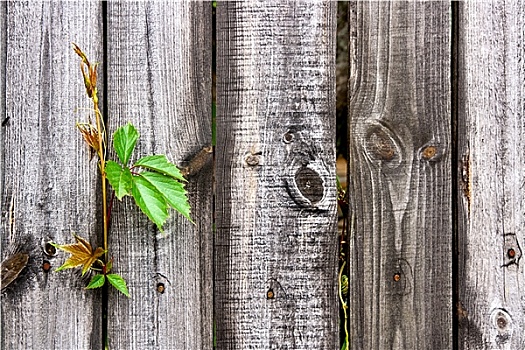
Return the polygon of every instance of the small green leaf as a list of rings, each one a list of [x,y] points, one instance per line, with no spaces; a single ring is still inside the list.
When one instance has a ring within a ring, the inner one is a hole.
[[[174,178],[182,181],[186,181],[178,168],[173,164],[168,161],[165,155],[154,155],[150,156],[147,156],[140,159],[133,166],[138,166],[170,176]]]
[[[102,274],[97,274],[93,276],[90,282],[86,288],[84,289],[92,289],[99,288],[103,286],[105,282],[105,276]]]
[[[115,194],[120,201],[124,195],[129,195],[131,190],[132,184],[132,176],[130,170],[126,167],[124,168],[119,164],[113,161],[108,161],[106,164],[106,175],[109,182],[115,192]]]
[[[129,299],[130,295],[128,291],[127,285],[125,281],[120,275],[116,274],[107,274],[106,276],[111,285],[112,285],[119,291],[125,295],[126,295]]]
[[[137,141],[139,137],[139,133],[131,123],[129,123],[117,129],[114,134],[113,139],[113,145],[118,157],[123,165],[126,166],[135,147]]]
[[[165,199],[168,204],[192,222],[190,215],[190,206],[188,202],[187,193],[183,184],[171,177],[162,174],[150,172],[142,172],[140,175],[152,184]]]
[[[106,273],[109,273],[111,270],[113,266],[113,258],[112,258],[107,262],[106,267]]]
[[[140,209],[149,217],[152,222],[156,224],[160,231],[163,231],[162,227],[168,216],[168,205],[163,195],[148,181],[140,174],[133,176],[132,195]]]

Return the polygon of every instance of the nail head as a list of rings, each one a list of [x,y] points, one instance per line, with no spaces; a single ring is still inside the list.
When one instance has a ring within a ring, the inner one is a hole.
[[[48,272],[50,271],[51,267],[52,267],[50,262],[46,260],[44,260],[42,266],[43,271],[47,273]]]

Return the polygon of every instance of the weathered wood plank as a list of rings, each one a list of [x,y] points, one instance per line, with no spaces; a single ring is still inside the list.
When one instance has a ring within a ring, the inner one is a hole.
[[[64,255],[60,253],[53,257],[47,256],[41,246],[49,240],[63,243],[72,241],[72,231],[96,241],[98,226],[96,214],[97,202],[96,182],[98,176],[96,163],[89,160],[89,151],[75,127],[75,121],[85,119],[87,112],[73,113],[77,107],[89,107],[79,69],[79,60],[71,48],[71,41],[75,41],[87,51],[100,57],[102,53],[101,4],[96,2],[75,3],[63,2],[8,2],[1,5],[0,24],[2,40],[0,56],[2,87],[1,115],[10,119],[2,126],[1,199],[2,221],[1,229],[2,259],[18,250],[29,254],[28,264],[17,279],[3,291],[1,305],[1,349],[96,349],[102,346],[101,317],[101,293],[84,291],[87,282],[72,272],[43,272],[43,264],[47,259],[54,269],[62,264]]]
[[[6,44],[7,24],[7,2],[0,2],[0,91],[6,91],[5,85],[6,81],[6,68],[7,48]],[[3,173],[4,175],[4,153],[5,149],[4,145],[5,141],[4,140],[5,136],[4,129],[7,125],[8,119],[6,121],[5,104],[5,95],[1,95],[0,100],[0,111],[1,113],[0,120],[0,171],[1,169],[0,178],[0,199],[0,210],[3,210],[3,204],[4,199],[2,195],[4,186],[3,184],[4,178]],[[2,215],[2,224],[5,218]]]
[[[217,14],[217,149],[216,153],[217,205],[215,308],[218,349],[334,349],[338,347],[338,318],[336,293],[337,249],[335,185],[335,56],[336,2],[267,2],[263,3],[237,2],[218,2]]]
[[[352,2],[350,10],[350,53],[349,112],[350,176],[349,189],[354,227],[349,264],[351,349],[452,349],[452,261],[451,186],[450,42],[451,38],[450,4],[445,2],[392,2]]]
[[[458,277],[459,349],[525,349],[525,280],[521,263],[525,234],[525,199],[523,190],[525,174],[525,131],[524,112],[525,50],[523,44],[525,37],[525,3],[515,2],[464,2],[459,5],[458,77],[459,95],[458,111],[459,129],[459,177],[462,187],[457,199],[461,202],[459,221],[459,273]]]
[[[141,134],[135,158],[150,154],[167,154],[169,159],[179,165],[211,143],[211,3],[169,2],[109,2],[107,11],[108,35],[108,118],[111,132],[131,120]],[[211,161],[196,174],[189,177],[188,188],[195,226],[174,212],[162,235],[137,208],[130,197],[115,203],[109,242],[112,256],[116,258],[116,269],[128,281],[131,300],[110,288],[109,297],[108,333],[110,349],[211,349],[213,332],[212,311],[213,286],[212,281],[212,165]],[[165,283],[164,294],[157,292],[157,283]]]

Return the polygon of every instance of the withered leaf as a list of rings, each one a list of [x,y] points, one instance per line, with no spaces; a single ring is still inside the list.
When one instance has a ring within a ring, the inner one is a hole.
[[[3,290],[11,283],[15,280],[27,264],[29,257],[27,253],[20,252],[13,255],[5,259],[1,264],[1,290]]]
[[[99,246],[94,252],[91,245],[88,241],[81,237],[75,234],[74,236],[77,242],[77,243],[65,245],[52,244],[57,248],[61,250],[71,254],[71,256],[65,261],[63,265],[56,269],[56,271],[60,271],[65,269],[72,268],[83,265],[82,270],[82,276],[86,273],[100,256],[101,256],[106,252]]]
[[[92,125],[88,123],[77,123],[76,125],[81,134],[88,145],[89,146],[92,153],[91,152],[91,160],[94,154],[94,153],[99,151],[99,134],[96,128]]]

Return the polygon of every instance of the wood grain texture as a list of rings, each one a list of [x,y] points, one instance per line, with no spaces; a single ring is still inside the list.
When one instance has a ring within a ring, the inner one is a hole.
[[[451,184],[450,39],[450,4],[445,2],[392,2],[352,2],[350,8],[350,31],[349,132],[350,176],[349,189],[354,227],[349,264],[351,349],[452,349],[452,263]]]
[[[176,164],[180,165],[211,143],[211,3],[171,2],[108,2],[108,42],[108,115],[110,132],[131,120],[141,134],[133,162],[141,156],[153,154],[165,154]],[[128,196],[114,205],[110,238],[110,255],[115,257],[116,269],[127,280],[131,296],[131,300],[111,288],[109,295],[109,346],[113,349],[211,349],[213,333],[212,314],[213,286],[212,277],[212,162],[189,178],[188,189],[195,226],[174,211],[165,228],[165,234],[160,233]],[[164,283],[165,293],[157,292],[157,283]]]
[[[6,91],[6,70],[7,48],[6,33],[7,35],[7,2],[1,2],[0,5],[0,91]],[[0,98],[0,111],[2,114],[0,117],[0,168],[2,172],[0,174],[0,195],[0,210],[3,210],[3,203],[4,199],[2,195],[4,187],[3,180],[4,182],[4,161],[5,145],[4,147],[5,139],[5,134],[4,130],[7,125],[8,120],[7,118],[5,106],[6,106],[5,96],[3,93]],[[2,224],[5,218],[2,215]],[[2,241],[0,238],[0,245]],[[1,323],[1,316],[0,321]]]
[[[1,115],[10,119],[2,126],[1,199],[2,224],[1,228],[2,260],[17,250],[30,254],[28,264],[15,281],[4,290],[1,299],[1,349],[101,349],[101,296],[99,292],[85,292],[86,281],[73,272],[45,273],[42,268],[43,261],[48,259],[54,269],[63,263],[65,255],[60,253],[51,258],[43,253],[42,244],[50,240],[61,243],[71,242],[73,231],[97,243],[96,191],[97,169],[96,162],[90,162],[88,149],[75,127],[75,121],[86,119],[88,112],[74,113],[75,108],[89,106],[79,69],[79,59],[72,50],[71,42],[75,41],[92,55],[100,57],[102,52],[101,27],[101,3],[93,3],[45,2],[9,2],[1,4],[0,21],[1,34],[0,73],[2,90]]]
[[[336,294],[337,248],[335,182],[335,57],[336,2],[267,2],[263,4],[244,2],[219,2],[217,9],[217,138],[216,161],[217,183],[217,229],[215,249],[215,311],[218,349],[334,349],[338,347],[338,319]]]
[[[525,133],[524,110],[525,52],[523,44],[525,37],[525,6],[521,1],[509,2],[466,2],[459,5],[458,77],[459,99],[458,108],[459,131],[459,174],[463,189],[457,198],[460,202],[459,231],[458,311],[459,317],[459,349],[525,349],[525,282],[523,270],[522,250],[525,245],[524,189],[525,167]]]

